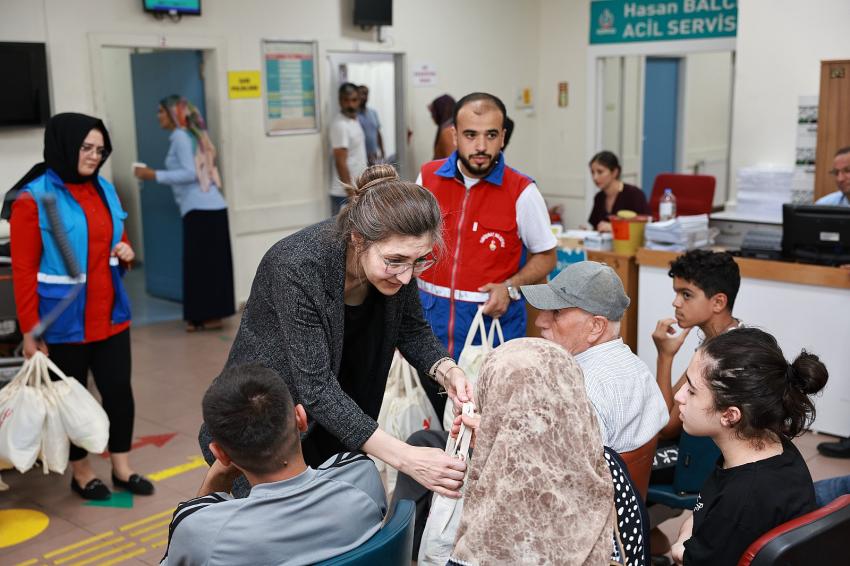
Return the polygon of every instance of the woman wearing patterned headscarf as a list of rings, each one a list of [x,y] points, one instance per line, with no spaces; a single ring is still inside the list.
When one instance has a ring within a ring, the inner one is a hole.
[[[165,159],[166,170],[156,170],[146,167],[137,167],[133,172],[138,178],[170,185],[183,220],[183,298],[184,318],[187,322],[187,331],[222,328],[221,319],[234,314],[234,299],[231,252],[226,203],[220,191],[221,181],[215,162],[216,152],[207,132],[206,124],[198,109],[189,101],[177,94],[161,99],[158,114],[159,125],[170,132],[170,146]]]
[[[463,565],[516,564],[551,564],[594,565],[610,563],[615,515],[612,478],[604,457],[600,433],[593,409],[586,395],[582,373],[574,359],[558,345],[540,339],[524,338],[510,341],[489,355],[481,369],[476,398],[482,415],[465,490],[463,512],[458,529],[451,563]]]

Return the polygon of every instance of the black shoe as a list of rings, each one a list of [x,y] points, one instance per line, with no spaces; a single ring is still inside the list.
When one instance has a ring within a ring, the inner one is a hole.
[[[141,475],[135,473],[130,476],[127,481],[120,480],[113,473],[112,480],[114,487],[122,488],[136,495],[151,495],[154,491],[154,487],[152,483]]]
[[[817,445],[817,450],[823,455],[827,457],[840,458],[850,458],[850,438],[845,438],[837,442],[824,442]]]
[[[80,486],[72,475],[71,489],[85,499],[90,500],[97,500],[101,501],[110,499],[112,494],[108,487],[99,479],[96,478],[89,481],[84,487],[80,487]]]

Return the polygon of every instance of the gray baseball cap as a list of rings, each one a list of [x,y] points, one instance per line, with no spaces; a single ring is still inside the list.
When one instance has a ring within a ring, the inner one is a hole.
[[[621,280],[611,267],[594,261],[582,261],[568,266],[553,279],[545,284],[521,286],[521,291],[530,304],[539,310],[554,310],[572,307],[580,308],[594,315],[603,316],[612,321],[620,321],[631,300],[625,293]]]

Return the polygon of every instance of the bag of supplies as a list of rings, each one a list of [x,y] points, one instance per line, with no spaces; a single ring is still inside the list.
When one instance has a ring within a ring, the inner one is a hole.
[[[36,371],[37,365],[31,358],[25,362],[18,373],[9,384],[0,390],[0,461],[10,462],[19,472],[24,473],[33,466],[41,450],[43,428],[46,417],[46,410],[44,398],[40,389],[40,377]]]
[[[404,442],[409,436],[420,430],[440,430],[439,418],[419,380],[418,373],[403,357],[400,352],[396,350],[389,373],[385,392],[377,422],[380,428],[392,436]],[[376,465],[382,477],[389,499],[395,487],[397,471],[382,461],[376,459]]]
[[[484,320],[483,306],[479,306],[470,326],[461,354],[458,360],[458,365],[465,373],[468,381],[474,388],[477,383],[478,374],[485,357],[495,348],[494,341],[497,335],[499,340],[499,346],[505,342],[501,326],[498,318],[493,318],[488,334]],[[448,397],[443,415],[443,430],[449,430],[454,419],[454,408],[452,400]],[[481,345],[471,345],[477,333],[480,337]]]
[[[422,535],[418,558],[418,566],[444,566],[448,561],[453,549],[459,523],[463,510],[463,496],[459,499],[453,499],[434,493],[429,515]],[[457,438],[449,437],[446,449],[448,455],[468,460],[472,431],[462,424]],[[473,403],[464,403],[461,414],[473,414]],[[467,465],[467,477],[469,470],[469,465]]]

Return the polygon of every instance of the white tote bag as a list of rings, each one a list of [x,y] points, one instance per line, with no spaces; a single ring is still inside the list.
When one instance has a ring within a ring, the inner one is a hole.
[[[0,461],[10,462],[19,472],[24,473],[33,466],[41,450],[42,433],[46,415],[44,400],[38,384],[37,364],[32,358],[24,363],[21,369],[12,381],[0,391]]]
[[[44,474],[48,474],[51,471],[61,474],[65,472],[69,459],[70,442],[66,433],[60,412],[58,400],[43,356],[39,356],[35,362],[40,365],[37,369],[39,376],[39,385],[46,411],[46,416],[42,433],[42,442],[39,458],[42,462]]]
[[[109,440],[109,420],[103,408],[80,382],[67,376],[48,358],[39,352],[35,354],[33,358],[41,357],[47,368],[61,379],[51,383],[52,392],[66,433],[71,442],[91,453],[101,453],[105,451]],[[46,379],[50,379],[45,370]]]
[[[396,351],[391,365],[380,413],[377,421],[380,428],[395,438],[404,441],[412,434],[420,430],[441,430],[439,418],[421,384],[416,370]],[[394,468],[376,459],[376,464],[384,480],[389,500],[395,487],[397,472]]]
[[[418,566],[444,566],[450,558],[463,509],[463,498],[455,499],[442,496],[434,493],[429,515],[422,535],[418,558]],[[449,437],[446,449],[446,454],[468,460],[469,449],[472,431],[462,424],[457,439]],[[462,411],[465,414],[473,414],[473,403],[464,403]]]
[[[483,306],[479,306],[470,326],[458,363],[459,366],[464,372],[473,389],[477,383],[478,373],[486,355],[495,348],[494,341],[497,335],[499,340],[499,346],[505,342],[501,326],[498,318],[492,319],[489,335],[484,321]],[[452,399],[448,398],[443,415],[443,429],[449,431],[455,416]],[[477,334],[480,336],[481,345],[471,345]]]

